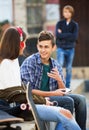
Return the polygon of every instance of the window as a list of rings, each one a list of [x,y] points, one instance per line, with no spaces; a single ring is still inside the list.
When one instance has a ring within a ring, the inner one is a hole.
[[[27,5],[26,3],[27,9],[27,30],[29,34],[33,36],[38,34],[43,28],[44,20],[44,4],[45,4],[44,0],[27,0]]]

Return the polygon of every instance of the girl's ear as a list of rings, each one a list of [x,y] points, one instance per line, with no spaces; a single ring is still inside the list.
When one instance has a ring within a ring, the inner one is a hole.
[[[53,51],[55,51],[57,47],[56,48],[56,43],[53,47]]]

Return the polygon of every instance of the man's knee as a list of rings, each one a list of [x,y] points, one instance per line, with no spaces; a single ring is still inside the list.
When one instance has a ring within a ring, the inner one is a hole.
[[[86,105],[86,100],[85,96],[81,95],[79,95],[79,101],[80,105],[84,105],[82,106]]]
[[[86,106],[86,100],[85,96],[78,94],[70,94],[72,95],[68,95],[74,100],[75,107],[79,108],[78,107],[80,108],[78,109],[82,108],[85,108]]]
[[[79,103],[85,104],[86,103],[86,99],[85,96],[79,94],[75,94],[75,96],[77,99]]]

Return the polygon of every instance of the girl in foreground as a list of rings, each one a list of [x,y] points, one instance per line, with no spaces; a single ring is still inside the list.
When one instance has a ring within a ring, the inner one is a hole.
[[[23,53],[23,51],[25,47],[26,35],[23,30],[19,27],[15,28],[16,27],[12,27],[8,29],[7,29],[4,34],[1,41],[0,54],[0,98],[6,100],[9,93],[12,91],[12,92],[17,89],[22,89],[21,85],[20,70],[18,59],[18,56]],[[47,121],[60,122],[62,123],[64,130],[81,130],[80,128],[74,119],[72,115],[68,110],[58,107],[51,106],[45,105],[36,105],[37,110],[41,120]],[[46,98],[46,104],[50,104],[48,100]],[[6,91],[7,90],[9,91]]]

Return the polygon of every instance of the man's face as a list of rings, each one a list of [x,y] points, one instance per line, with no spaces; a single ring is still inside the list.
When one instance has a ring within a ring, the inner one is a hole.
[[[69,19],[72,18],[72,14],[71,13],[68,9],[64,9],[63,11],[63,15],[65,19]]]
[[[39,52],[42,59],[49,60],[50,57],[53,51],[54,46],[53,48],[51,41],[52,42],[51,40],[47,40],[39,42],[38,41],[37,47]]]

